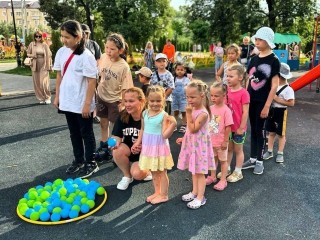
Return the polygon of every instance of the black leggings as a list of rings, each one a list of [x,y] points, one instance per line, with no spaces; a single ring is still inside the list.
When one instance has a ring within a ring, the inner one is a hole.
[[[90,162],[94,160],[94,153],[96,148],[96,144],[95,139],[93,128],[93,119],[92,115],[88,118],[83,118],[81,114],[73,113],[69,112],[65,112],[65,114],[68,126],[70,132],[70,136],[73,149],[74,156],[77,163]],[[83,158],[85,154],[85,159]]]
[[[262,102],[252,101],[254,102],[250,102],[249,111],[249,116],[251,128],[251,151],[250,156],[251,158],[255,158],[260,161],[262,161],[263,157],[262,158],[263,155],[265,140],[263,132],[264,124],[266,120],[267,119],[262,119],[260,116],[262,110],[265,104],[266,103]]]

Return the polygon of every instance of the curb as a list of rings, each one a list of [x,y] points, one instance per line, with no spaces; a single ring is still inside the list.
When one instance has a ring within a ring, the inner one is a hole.
[[[7,96],[22,95],[27,94],[34,93],[34,90],[25,90],[23,91],[16,91],[6,92],[2,92],[0,93],[0,97]]]

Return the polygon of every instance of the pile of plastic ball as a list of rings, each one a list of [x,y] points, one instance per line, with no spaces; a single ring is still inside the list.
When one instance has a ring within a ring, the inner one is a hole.
[[[19,213],[23,216],[34,221],[48,222],[47,221],[57,222],[61,220],[72,219],[77,218],[80,214],[85,214],[95,207],[95,201],[96,195],[105,195],[105,190],[97,181],[90,181],[86,179],[77,178],[75,179],[68,179],[64,181],[61,179],[57,179],[53,182],[48,182],[43,186],[39,185],[34,188],[30,188],[19,201],[18,208]]]

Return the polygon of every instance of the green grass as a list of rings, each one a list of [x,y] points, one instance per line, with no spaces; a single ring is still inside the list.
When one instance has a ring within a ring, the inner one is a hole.
[[[8,58],[6,59],[0,59],[0,64],[3,63],[12,63],[18,61],[14,58]]]
[[[4,73],[17,75],[28,76],[32,76],[32,72],[30,67],[16,67],[16,68],[9,70],[1,72]],[[55,79],[56,77],[56,72],[50,72],[49,75],[50,75],[50,79]]]

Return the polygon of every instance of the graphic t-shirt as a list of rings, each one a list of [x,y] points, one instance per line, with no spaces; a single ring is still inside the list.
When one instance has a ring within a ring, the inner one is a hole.
[[[280,68],[280,62],[274,53],[273,53],[265,57],[261,57],[257,56],[253,57],[249,64],[247,71],[249,78],[248,91],[250,95],[250,101],[266,102],[270,91],[271,90],[272,80],[273,77],[279,74]]]
[[[220,147],[224,140],[225,128],[233,124],[232,114],[231,111],[227,105],[224,105],[220,107],[215,106],[217,105],[213,105],[209,107],[212,115],[212,117],[209,123],[209,130],[213,147]]]
[[[99,72],[101,79],[97,89],[99,98],[106,102],[111,103],[119,101],[122,97],[121,95],[122,91],[134,86],[131,73],[130,68],[126,61],[121,58],[115,62],[111,61],[108,56],[104,53],[100,58],[99,67]]]
[[[282,90],[278,97],[287,101],[292,99],[296,99],[295,98],[294,90],[289,86],[286,87],[286,88]],[[274,102],[273,101],[273,106],[279,108],[287,108],[287,106]],[[285,85],[280,85],[282,86],[278,86],[277,91],[278,91]]]
[[[228,92],[228,103],[227,103],[232,112],[233,122],[234,122],[232,126],[231,127],[231,131],[235,133],[240,126],[243,113],[243,105],[245,104],[249,104],[250,102],[250,96],[246,89],[242,88],[236,91],[232,91],[229,87]],[[245,127],[245,131],[246,131],[247,125],[246,123]]]
[[[165,73],[158,73],[160,80],[159,82],[159,80],[156,72],[153,72],[150,80],[150,84],[153,85],[158,85],[162,86],[165,90],[169,88],[170,88],[174,89],[175,87],[173,75],[172,75],[167,69]],[[167,97],[166,101],[172,101],[172,94],[171,94]]]
[[[112,135],[116,136],[123,139],[122,142],[126,144],[130,149],[134,143],[138,138],[139,133],[141,128],[141,120],[135,121],[132,117],[131,115],[130,115],[128,123],[123,122],[120,117],[116,120],[112,133]]]
[[[250,45],[241,44],[240,46],[241,48],[241,53],[240,58],[246,58],[250,57],[250,53],[254,48],[254,46]]]

